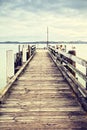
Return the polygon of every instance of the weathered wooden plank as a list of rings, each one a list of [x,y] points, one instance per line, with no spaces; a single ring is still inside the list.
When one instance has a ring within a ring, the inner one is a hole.
[[[12,87],[9,92],[9,95],[6,101],[2,104],[1,103],[0,114],[0,129],[6,130],[10,129],[13,130],[19,130],[23,129],[30,130],[40,129],[40,130],[44,129],[51,130],[76,129],[87,128],[87,121],[86,112],[84,112],[72,91],[70,87],[67,83],[66,81],[59,70],[53,62],[46,51],[40,50],[36,55],[24,72],[20,76],[18,80],[12,85]]]

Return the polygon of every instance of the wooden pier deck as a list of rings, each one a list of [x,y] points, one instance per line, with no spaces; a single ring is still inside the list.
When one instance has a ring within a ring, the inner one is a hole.
[[[75,129],[83,130],[87,129],[87,116],[86,112],[82,109],[77,99],[72,90],[65,79],[64,78],[59,70],[52,60],[50,56],[47,51],[48,50],[39,50],[34,57],[25,70],[20,76],[16,82],[15,82],[10,90],[9,96],[8,97],[1,106],[0,111],[0,130],[66,130],[64,129],[71,130],[77,130]]]

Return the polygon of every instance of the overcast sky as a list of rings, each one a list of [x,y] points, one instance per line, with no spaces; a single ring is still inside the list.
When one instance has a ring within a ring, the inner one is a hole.
[[[47,27],[48,25],[49,31],[49,40],[52,41],[75,41],[80,40],[87,41],[87,0],[0,0],[0,41],[46,41],[46,37]]]

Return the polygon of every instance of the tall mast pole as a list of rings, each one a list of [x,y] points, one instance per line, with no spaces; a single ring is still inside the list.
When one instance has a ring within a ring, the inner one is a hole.
[[[48,46],[48,32],[49,34],[48,30],[48,26],[47,29],[47,48]]]

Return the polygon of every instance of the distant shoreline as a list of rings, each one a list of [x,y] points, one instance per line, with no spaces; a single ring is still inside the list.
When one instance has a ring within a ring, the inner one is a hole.
[[[13,41],[8,41],[4,42],[0,42],[0,44],[47,44],[47,41],[40,41],[30,42],[26,41],[28,42],[24,41],[24,42]],[[48,44],[87,44],[87,42],[85,41],[65,41],[67,42],[63,41],[57,41],[59,42],[53,41],[49,41]]]

